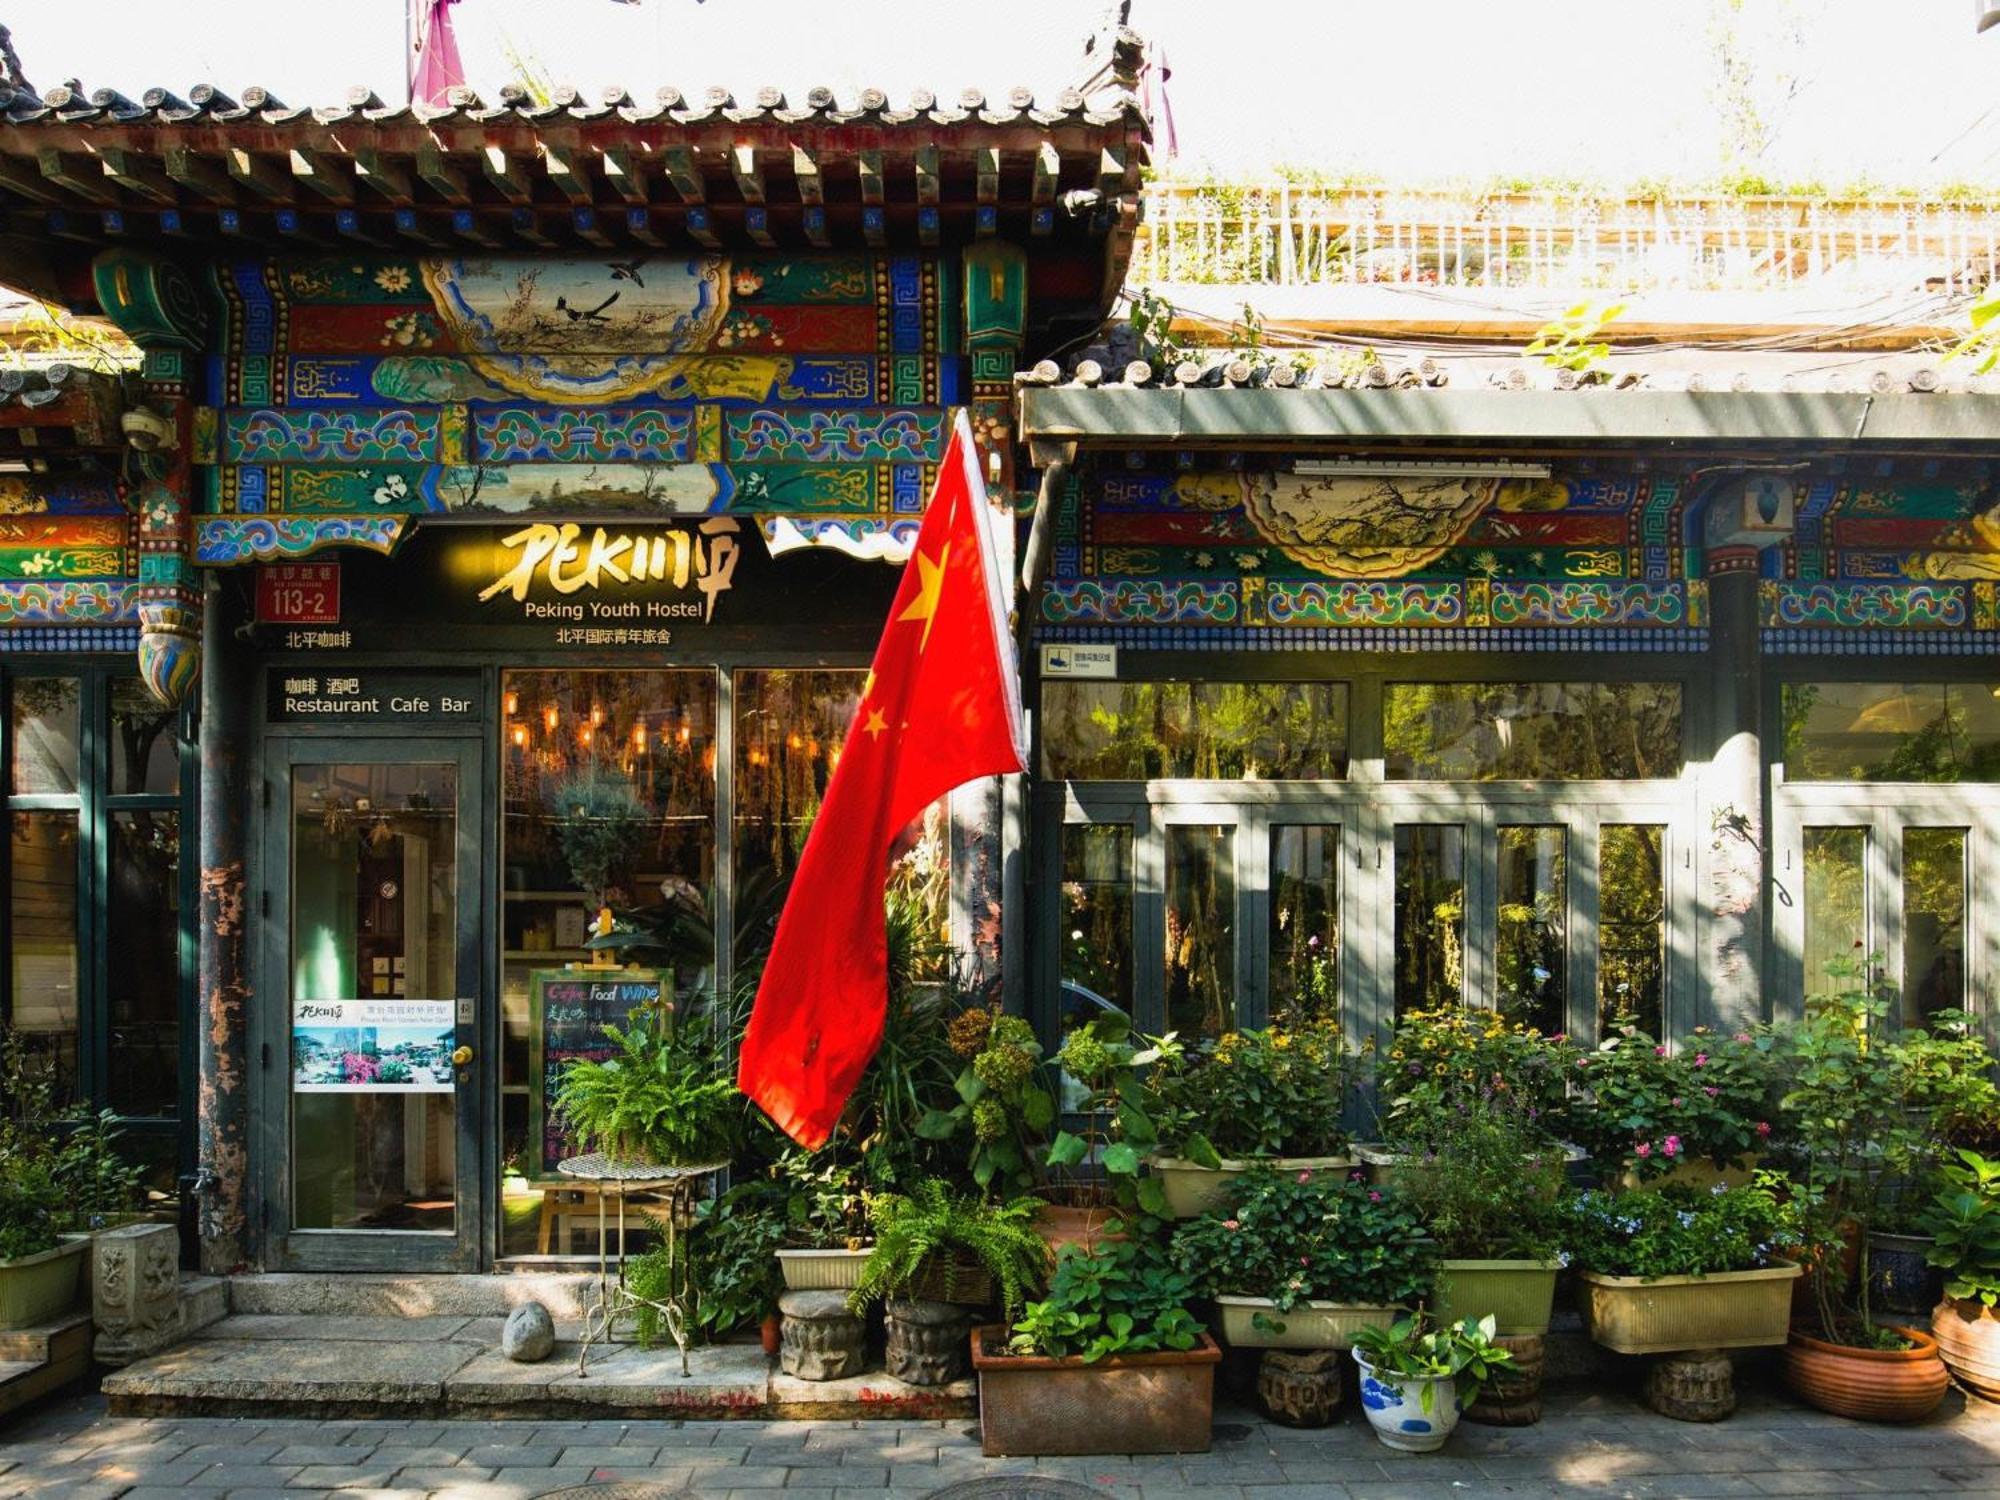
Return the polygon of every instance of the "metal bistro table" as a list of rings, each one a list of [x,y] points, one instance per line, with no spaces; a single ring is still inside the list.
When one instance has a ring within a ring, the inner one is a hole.
[[[626,1240],[625,1198],[634,1192],[664,1194],[664,1230],[670,1266],[675,1259],[679,1221],[689,1211],[700,1179],[729,1165],[725,1162],[677,1166],[620,1162],[598,1152],[558,1162],[557,1170],[562,1175],[597,1188],[599,1260],[596,1303],[586,1309],[577,1378],[588,1378],[585,1366],[589,1347],[595,1342],[613,1343],[617,1321],[646,1307],[658,1312],[680,1352],[683,1378],[690,1376],[687,1330],[687,1303],[692,1293],[691,1276],[686,1259],[681,1260],[677,1285],[671,1276],[664,1298],[644,1298],[628,1287],[625,1276]],[[612,1278],[606,1199],[616,1199],[617,1274]]]

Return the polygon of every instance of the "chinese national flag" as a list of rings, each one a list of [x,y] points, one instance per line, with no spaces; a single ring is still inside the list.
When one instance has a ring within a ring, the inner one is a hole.
[[[887,998],[887,943],[884,901],[891,845],[905,827],[943,794],[974,778],[1026,769],[1018,681],[1006,620],[1008,596],[992,535],[992,518],[965,415],[961,410],[852,723],[793,880],[756,996],[740,1059],[738,1084],[790,1137],[809,1149],[824,1144],[882,1037]]]

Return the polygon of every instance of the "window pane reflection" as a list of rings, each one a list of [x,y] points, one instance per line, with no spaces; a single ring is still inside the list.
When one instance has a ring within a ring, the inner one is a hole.
[[[1600,832],[1599,1025],[1605,1034],[1616,1017],[1630,1014],[1641,1028],[1656,1037],[1663,1035],[1666,961],[1665,828],[1645,825],[1604,825]]]
[[[1122,824],[1066,825],[1062,831],[1060,978],[1067,983],[1082,986],[1130,1015],[1132,1000],[1133,842],[1131,828]],[[1065,1029],[1091,1017],[1066,1002]]]
[[[77,678],[23,677],[13,683],[10,695],[11,788],[15,794],[73,794],[78,790],[81,684]]]
[[[1208,779],[1341,779],[1347,772],[1347,688],[1337,683],[1048,682],[1042,687],[1042,774],[1055,779],[1087,780]]]
[[[1274,1026],[1295,1027],[1310,1021],[1339,1019],[1340,906],[1339,901],[1341,829],[1336,825],[1272,826],[1270,852],[1269,1013]]]
[[[1465,877],[1463,828],[1458,826],[1398,825],[1395,830],[1394,857],[1395,944],[1395,1013],[1399,1018],[1409,1011],[1460,1004],[1464,993]]]
[[[111,792],[115,795],[144,794],[175,795],[178,791],[178,746],[174,730],[175,712],[161,705],[140,680],[120,677],[110,683]]]
[[[32,1064],[54,1075],[62,1101],[74,1098],[77,1082],[78,1000],[79,961],[77,928],[78,816],[75,812],[22,812],[12,814],[10,963],[12,983],[12,1028],[22,1038]]]
[[[1498,870],[1496,955],[1498,1009],[1511,1020],[1553,1034],[1564,1030],[1567,926],[1566,829],[1556,826],[1503,826],[1498,829]]]
[[[177,811],[117,811],[111,815],[110,896],[107,910],[110,1024],[108,1104],[121,1115],[172,1116],[177,1112],[179,1062],[178,1039],[178,938],[181,915],[179,875],[180,829]]]
[[[1228,826],[1173,825],[1166,829],[1165,962],[1167,1028],[1185,1037],[1218,1036],[1234,1027],[1234,922],[1235,918],[1234,829]]]
[[[1676,683],[1408,683],[1387,685],[1384,708],[1386,775],[1392,779],[1431,780],[1558,779],[1625,779],[1678,776],[1681,768],[1681,689]]]
[[[1905,827],[1903,841],[1904,1021],[1919,1024],[1940,1010],[1965,1008],[1966,834],[1964,829]]]
[[[1866,860],[1869,830],[1861,827],[1816,827],[1803,830],[1804,906],[1804,995],[1809,996],[1834,994],[1853,988],[1856,981],[1835,971],[1842,964],[1860,964],[1871,950],[1866,899]]]
[[[1880,682],[1791,685],[1783,689],[1785,773],[1789,779],[1929,783],[2000,780],[2000,690],[1984,684],[1906,684]]]

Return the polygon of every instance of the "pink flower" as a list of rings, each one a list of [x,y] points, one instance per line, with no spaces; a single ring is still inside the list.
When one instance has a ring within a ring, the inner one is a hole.
[[[1567,1037],[1565,1033],[1558,1033],[1549,1038],[1550,1042],[1554,1044],[1562,1044],[1567,1041]]]
[[[1224,1227],[1231,1231],[1236,1231],[1240,1229],[1240,1222],[1236,1219],[1232,1218],[1224,1221]]]
[[[1311,1170],[1301,1170],[1298,1174],[1297,1181],[1302,1184],[1310,1182],[1312,1177]]]
[[[1706,1053],[1697,1053],[1693,1061],[1695,1067],[1705,1066],[1708,1059]]]
[[[1666,1056],[1668,1050],[1665,1045],[1656,1045],[1655,1049],[1655,1054],[1662,1057]]]
[[[1716,1097],[1719,1093],[1719,1089],[1714,1086],[1704,1086],[1703,1092],[1710,1097]]]
[[[1678,1155],[1680,1150],[1680,1138],[1676,1135],[1668,1135],[1663,1144],[1663,1151],[1666,1156],[1671,1157]]]
[[[1382,1201],[1382,1194],[1378,1191],[1371,1190],[1368,1195],[1370,1202],[1378,1202]]]
[[[1637,1144],[1635,1148],[1636,1155],[1643,1159],[1650,1157],[1652,1150],[1651,1143],[1642,1141]]]
[[[1299,1258],[1299,1263],[1303,1266],[1309,1265],[1309,1260],[1307,1256],[1302,1254]]]
[[[1752,1039],[1749,1033],[1738,1032],[1733,1039],[1738,1043],[1749,1043]]]
[[[1671,1100],[1672,1107],[1679,1108],[1683,1106],[1683,1099],[1677,1096]]]
[[[1759,1137],[1768,1137],[1772,1131],[1771,1125],[1767,1122],[1759,1121],[1754,1130]]]

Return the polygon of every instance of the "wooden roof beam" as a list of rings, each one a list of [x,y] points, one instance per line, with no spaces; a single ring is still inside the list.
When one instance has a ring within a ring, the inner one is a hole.
[[[1100,154],[1097,184],[1099,192],[1106,197],[1115,197],[1123,191],[1127,172],[1127,153],[1123,146],[1105,147]]]
[[[635,161],[631,149],[624,146],[608,146],[601,149],[602,170],[606,180],[628,204],[643,206],[648,202],[647,187],[643,166]]]
[[[264,197],[276,200],[289,200],[292,191],[288,173],[282,175],[270,161],[243,148],[227,147],[222,154],[223,163],[230,177]]]
[[[343,206],[351,205],[354,199],[355,174],[351,166],[344,161],[319,151],[294,148],[288,152],[288,161],[294,183],[302,185],[335,204]]]
[[[794,143],[791,149],[794,178],[801,202],[810,206],[822,205],[824,201],[823,181],[817,155],[813,150]]]
[[[666,146],[660,154],[670,184],[684,203],[697,204],[705,202],[705,187],[700,166],[695,149],[688,146]]]
[[[1060,152],[1053,142],[1043,139],[1035,149],[1031,196],[1032,204],[1053,204],[1060,178],[1061,168]]]
[[[865,205],[881,205],[884,201],[884,178],[882,153],[878,150],[861,150],[856,156],[861,201]]]
[[[920,205],[937,206],[940,196],[939,150],[934,144],[917,147],[913,157],[916,185],[917,200]]]
[[[0,156],[0,188],[45,204],[55,204],[63,201],[60,190],[40,176],[38,168],[33,162],[18,157]]]
[[[115,206],[118,200],[116,194],[106,181],[100,167],[67,153],[45,146],[37,152],[38,169],[47,181],[88,202],[101,206]]]
[[[471,201],[470,185],[464,172],[452,164],[444,151],[434,140],[419,144],[414,160],[418,177],[447,203],[456,207],[469,205]]]
[[[413,197],[413,184],[408,170],[399,164],[388,161],[377,151],[363,150],[355,152],[356,180],[392,203],[409,203]]]
[[[169,178],[212,200],[227,203],[233,202],[236,196],[228,178],[219,172],[212,161],[185,147],[169,147],[165,154],[164,165]]]
[[[541,148],[544,169],[548,178],[572,205],[589,206],[594,200],[593,190],[587,176],[585,159],[574,147],[543,141]]]
[[[460,238],[485,247],[497,247],[501,242],[498,236],[481,225],[477,215],[471,208],[461,208],[453,211],[451,218],[453,232]]]
[[[97,150],[97,155],[106,178],[120,188],[169,206],[177,202],[170,179],[146,156],[120,148],[108,147]]]
[[[486,177],[505,197],[518,204],[528,204],[532,199],[532,190],[525,171],[498,145],[488,144],[481,149],[481,164]]]
[[[997,205],[1000,179],[1000,153],[996,146],[980,146],[975,153],[976,197],[980,205]]]
[[[816,204],[806,206],[803,216],[802,228],[809,243],[818,248],[830,248],[832,244],[825,207]]]
[[[738,144],[731,148],[730,161],[731,172],[746,203],[762,205],[766,200],[765,182],[761,167],[758,162],[754,145]]]

